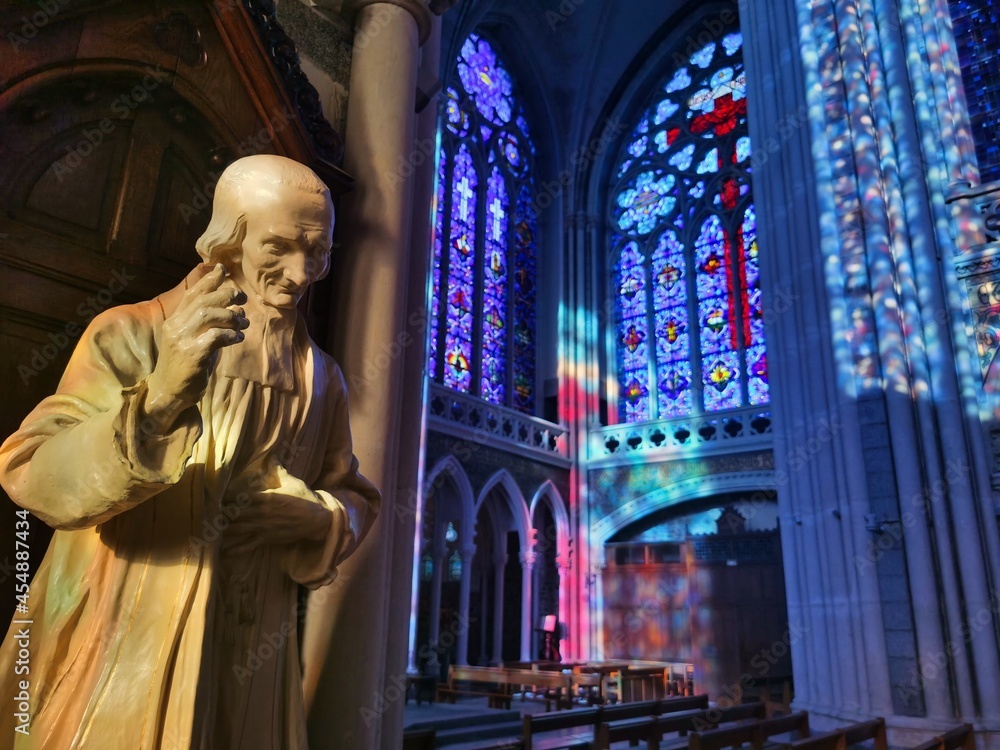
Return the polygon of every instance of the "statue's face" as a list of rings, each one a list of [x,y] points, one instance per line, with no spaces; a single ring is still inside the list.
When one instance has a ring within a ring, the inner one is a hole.
[[[241,288],[250,295],[255,295],[265,304],[277,308],[294,308],[310,285],[325,275],[328,269],[333,227],[333,210],[328,198],[295,190],[290,190],[272,195],[249,212],[239,269],[233,269]]]

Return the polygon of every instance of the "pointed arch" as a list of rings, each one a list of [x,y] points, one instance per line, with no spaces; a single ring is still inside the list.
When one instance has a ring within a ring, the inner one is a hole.
[[[535,492],[529,505],[529,518],[533,521],[536,510],[541,502],[546,502],[551,510],[556,524],[557,538],[557,556],[565,560],[569,560],[569,545],[570,531],[569,518],[564,501],[554,483],[549,478]]]
[[[457,491],[461,509],[460,520],[461,525],[460,536],[463,545],[472,540],[477,506],[471,483],[463,467],[456,457],[450,454],[438,461],[427,475],[424,483],[423,492],[424,503],[434,489],[442,486],[447,481],[451,481]]]
[[[591,547],[603,566],[604,544],[621,530],[649,515],[669,507],[679,506],[691,501],[729,492],[744,492],[775,491],[777,487],[773,471],[753,471],[738,473],[701,476],[674,483],[633,499],[617,508],[611,513],[590,526]]]
[[[505,469],[500,469],[490,476],[481,490],[475,504],[475,512],[478,513],[486,499],[494,489],[499,488],[503,490],[500,495],[506,498],[507,506],[510,510],[518,533],[520,552],[524,554],[530,550],[530,537],[531,521],[528,511],[528,506],[520,489],[511,474]]]

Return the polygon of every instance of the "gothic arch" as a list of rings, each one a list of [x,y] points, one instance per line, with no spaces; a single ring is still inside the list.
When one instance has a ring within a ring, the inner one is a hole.
[[[674,483],[633,499],[621,505],[608,515],[591,525],[590,545],[600,568],[604,563],[604,550],[606,542],[621,530],[655,512],[696,500],[727,492],[748,492],[763,491],[772,492],[778,488],[773,471],[757,471],[696,477]]]
[[[437,483],[450,480],[457,491],[460,502],[461,512],[461,538],[464,544],[473,538],[473,534],[475,522],[475,513],[478,505],[475,501],[472,486],[464,469],[455,456],[449,454],[438,461],[427,475],[424,483],[423,492],[424,502],[430,494]],[[442,480],[446,475],[448,480]]]
[[[569,519],[566,507],[557,488],[551,480],[546,480],[538,489],[533,496],[529,506],[529,519],[534,519],[534,514],[540,503],[545,502],[549,505],[556,523],[557,535],[557,553],[558,557],[568,561],[569,557],[569,540],[570,530]]]
[[[516,482],[506,469],[500,469],[490,476],[481,490],[475,504],[475,512],[473,516],[477,515],[492,490],[500,488],[504,491],[500,493],[505,498],[517,529],[520,548],[522,555],[530,550],[530,537],[531,521],[528,512],[528,506]]]

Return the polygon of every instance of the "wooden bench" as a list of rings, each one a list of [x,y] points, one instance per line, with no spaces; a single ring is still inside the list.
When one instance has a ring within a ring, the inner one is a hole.
[[[664,735],[676,733],[682,736],[691,731],[704,732],[732,722],[752,720],[761,720],[765,718],[765,706],[761,703],[748,703],[724,709],[698,709],[635,719],[620,721],[602,721],[598,731],[596,746],[599,750],[608,750],[613,743],[625,741],[646,743],[648,750],[659,750]],[[667,702],[677,701],[686,699],[673,699]]]
[[[537,716],[525,715],[522,719],[522,749],[527,750],[547,750],[553,747],[590,747],[595,738],[599,725],[603,722],[672,714],[679,712],[705,710],[708,706],[708,695],[688,697],[583,709]],[[536,737],[544,733],[575,728],[581,728],[579,736],[555,738]]]
[[[527,750],[546,750],[550,748],[576,747],[589,748],[595,737],[596,731],[601,722],[648,716],[690,710],[702,710],[708,706],[708,697],[704,695],[675,699],[590,708],[537,716],[526,715],[522,718],[523,728],[521,747]],[[538,738],[538,734],[572,728],[583,729],[578,735],[556,738]]]
[[[458,666],[452,665],[449,669],[447,686],[438,686],[437,691],[437,697],[439,701],[448,702],[454,704],[458,695],[481,696],[486,696],[488,708],[510,708],[512,702],[510,692],[505,687],[500,670],[483,667]],[[458,687],[459,682],[486,686],[485,689],[463,688]]]
[[[969,724],[963,724],[909,750],[975,750],[975,742],[973,730],[973,726]]]
[[[524,670],[488,667],[454,666],[449,667],[448,684],[437,688],[438,700],[454,703],[458,695],[486,696],[489,708],[510,708],[514,692],[521,692],[523,699],[528,687],[537,693],[540,687],[544,692],[539,693],[546,704],[546,710],[550,709],[553,701],[557,709],[573,707],[571,691],[573,675],[560,672]],[[484,687],[479,689],[468,685]],[[464,687],[458,683],[467,683]]]
[[[755,750],[762,750],[767,739],[778,735],[796,733],[798,739],[810,737],[809,721],[807,712],[799,712],[788,716],[767,719],[754,723],[701,732],[692,733],[689,740],[689,750],[723,750],[727,748],[739,748],[748,744]]]
[[[871,720],[840,728],[832,732],[816,735],[790,743],[781,743],[778,747],[782,750],[846,750],[847,747],[871,740],[874,744],[874,750],[887,750],[887,743],[886,730],[884,718],[878,718]]]

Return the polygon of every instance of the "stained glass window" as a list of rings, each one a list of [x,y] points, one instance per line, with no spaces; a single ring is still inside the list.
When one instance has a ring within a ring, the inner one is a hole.
[[[463,564],[459,554],[456,550],[451,556],[448,563],[449,579],[452,581],[456,581],[460,580],[462,576]]]
[[[535,407],[535,283],[537,224],[533,170],[534,149],[522,105],[516,100],[514,82],[487,39],[472,33],[463,44],[444,100],[438,159],[430,313],[429,374],[436,381],[491,402],[533,414]]]
[[[1000,75],[997,64],[1000,47],[1000,0],[949,0],[955,38],[979,167],[981,180],[986,182],[1000,179]]]
[[[746,81],[742,56],[742,35],[734,28],[719,41],[705,44],[659,83],[620,154],[609,207],[612,232],[612,292],[617,304],[616,336],[619,419],[629,423],[768,404],[769,395],[759,272],[756,218],[750,187],[751,151],[746,115]]]

